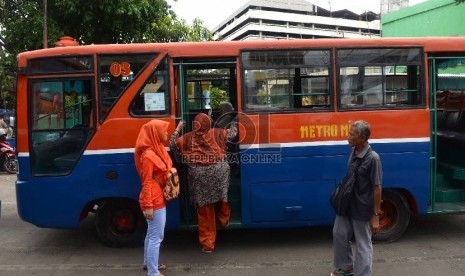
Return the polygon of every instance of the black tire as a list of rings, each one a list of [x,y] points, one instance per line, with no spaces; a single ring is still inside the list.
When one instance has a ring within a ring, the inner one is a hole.
[[[101,241],[105,244],[112,247],[133,247],[143,244],[147,228],[146,221],[141,211],[137,202],[131,200],[121,199],[115,199],[106,201],[99,205],[96,213],[95,224],[97,234]]]
[[[380,224],[380,229],[378,233],[373,238],[373,242],[384,243],[388,243],[393,242],[397,240],[403,235],[409,224],[410,218],[410,212],[408,203],[405,197],[400,192],[387,190],[383,192],[383,201],[381,205]]]
[[[3,164],[3,167],[6,172],[12,174],[16,174],[17,172],[17,168],[16,161],[11,159],[7,157],[6,157]]]

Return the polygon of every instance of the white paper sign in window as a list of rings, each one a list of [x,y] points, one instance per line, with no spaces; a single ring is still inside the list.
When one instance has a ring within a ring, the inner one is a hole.
[[[144,93],[145,111],[160,111],[165,110],[165,94],[163,93]]]

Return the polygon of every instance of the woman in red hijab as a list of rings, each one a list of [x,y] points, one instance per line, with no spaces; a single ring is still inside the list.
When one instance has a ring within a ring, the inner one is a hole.
[[[140,207],[147,221],[148,226],[144,246],[144,263],[147,269],[147,276],[164,276],[159,271],[159,253],[160,245],[164,237],[164,232],[166,221],[166,201],[163,194],[162,188],[159,183],[165,183],[168,171],[171,169],[172,165],[171,159],[167,152],[163,143],[168,140],[168,135],[167,131],[169,123],[161,120],[152,120],[142,126],[136,141],[135,152],[135,162],[136,168],[140,176],[142,184],[142,188],[139,199]],[[159,182],[155,181],[155,177]]]
[[[228,226],[230,217],[230,210],[227,197],[229,184],[230,168],[226,158],[226,142],[235,134],[225,129],[211,128],[211,118],[202,112],[194,118],[192,131],[178,138],[179,133],[184,124],[180,123],[173,134],[170,141],[170,148],[176,155],[180,155],[180,160],[188,165],[189,190],[193,203],[197,209],[199,240],[204,252],[209,253],[213,252],[216,238],[216,219],[217,217],[222,227]]]

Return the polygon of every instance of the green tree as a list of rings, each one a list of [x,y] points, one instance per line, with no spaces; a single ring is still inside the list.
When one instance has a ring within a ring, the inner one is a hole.
[[[48,39],[47,44],[51,46],[63,35],[67,35],[76,39],[81,45],[90,44],[154,42],[199,41],[212,40],[212,34],[203,26],[203,22],[199,19],[194,20],[191,27],[185,20],[179,19],[165,0],[67,0],[47,0],[47,19]],[[15,71],[15,58],[18,53],[30,50],[39,49],[43,47],[44,0],[0,0],[0,67],[7,66],[11,67],[0,69],[0,87],[12,87]]]
[[[465,2],[465,0],[455,0],[455,1],[457,5]]]
[[[66,22],[63,26],[63,33],[76,38],[81,44],[97,43],[125,43],[163,41],[178,41],[179,34],[179,30],[188,32],[190,28],[184,21],[178,19],[165,0],[101,0],[97,1],[79,0],[56,0],[49,4],[49,13],[55,24],[62,22]],[[162,31],[158,32],[159,27]]]
[[[208,29],[203,26],[203,22],[200,18],[195,18],[189,31],[187,40],[190,41],[209,41],[213,40],[213,38],[212,34]]]
[[[15,95],[14,91],[15,91],[13,84],[14,84],[14,78],[16,67],[15,59],[13,55],[9,55],[4,51],[0,49],[0,108],[13,109],[15,108]]]
[[[212,87],[210,90],[210,104],[213,109],[215,109],[219,108],[222,102],[227,102],[228,100],[227,94],[226,91],[219,89],[221,88],[216,87]]]
[[[213,36],[209,30],[203,26],[203,21],[197,17],[193,21],[192,26],[190,26],[183,20],[179,20],[175,18],[172,18],[172,15],[168,14],[162,19],[152,24],[151,32],[147,36],[150,41],[166,42],[183,41],[208,41],[213,40]]]
[[[211,33],[203,26],[203,22],[197,18],[192,22],[192,27],[183,20],[177,17],[165,0],[101,0],[97,1],[79,0],[48,0],[48,45],[52,45],[63,35],[74,37],[81,44],[156,42],[189,41],[203,41],[212,39]],[[43,0],[0,0],[0,45],[10,53],[16,54],[22,51],[42,48],[43,22]]]
[[[43,14],[37,1],[27,0],[0,0],[0,48],[10,54],[15,55],[20,52],[35,49],[42,48],[42,42]]]

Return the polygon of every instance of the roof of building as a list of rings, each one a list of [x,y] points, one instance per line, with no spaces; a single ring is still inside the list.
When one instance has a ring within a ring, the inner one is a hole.
[[[314,5],[308,1],[302,0],[288,0],[284,1],[280,0],[250,0],[234,12],[224,20],[216,27],[213,29],[213,33],[222,26],[236,17],[250,6],[263,7],[291,10],[300,12],[305,11],[312,12]]]
[[[311,2],[304,0],[284,0],[286,1],[280,0],[252,0],[248,2],[244,5],[244,6],[240,8],[240,10],[248,6],[258,6],[262,7],[279,8],[284,8],[289,10],[302,11],[309,11],[309,12],[313,11],[313,6],[314,6]]]
[[[325,16],[331,16],[337,18],[343,18],[357,20],[361,17],[360,16],[368,21],[379,19],[376,13],[370,12],[372,11],[367,11],[361,14],[358,14],[347,9],[344,9],[336,11],[330,11],[323,8],[319,6],[315,5],[309,1],[303,0],[250,0],[234,12],[213,29],[213,33],[219,29],[228,22],[232,20],[239,15],[250,6],[257,7],[277,9],[288,11],[294,11],[301,14],[304,13],[310,13],[308,14],[316,13],[316,15]]]

